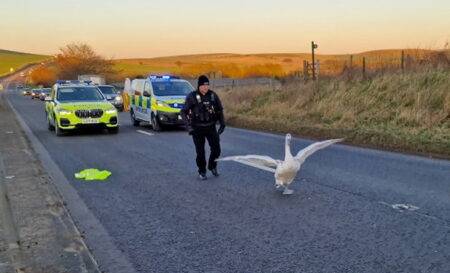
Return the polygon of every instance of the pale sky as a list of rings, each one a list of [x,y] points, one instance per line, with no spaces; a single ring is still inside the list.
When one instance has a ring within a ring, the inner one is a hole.
[[[134,58],[206,53],[268,53],[309,52],[312,39],[319,44],[318,53],[326,54],[343,53],[354,53],[368,50],[394,48],[443,48],[446,42],[450,40],[450,0],[276,0],[228,0],[224,1],[204,0],[123,0],[0,0],[0,49],[5,49],[45,54],[56,54],[63,45],[72,42],[84,42],[94,47],[97,52],[108,58]]]

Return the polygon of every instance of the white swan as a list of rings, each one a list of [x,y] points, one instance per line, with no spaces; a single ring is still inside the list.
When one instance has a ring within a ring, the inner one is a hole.
[[[333,139],[314,143],[299,151],[296,156],[292,156],[290,146],[292,137],[287,133],[285,141],[285,157],[284,161],[274,159],[268,156],[255,155],[235,156],[231,156],[217,159],[217,161],[234,161],[264,170],[274,173],[275,181],[275,185],[278,189],[281,185],[284,189],[283,194],[292,194],[293,190],[287,188],[293,181],[306,158],[313,154],[315,152],[328,146],[343,140],[344,139]]]

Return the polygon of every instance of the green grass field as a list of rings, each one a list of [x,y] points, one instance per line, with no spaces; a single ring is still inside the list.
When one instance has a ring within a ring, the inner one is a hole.
[[[13,68],[15,70],[19,69],[24,66],[31,63],[38,63],[43,61],[49,58],[49,56],[43,55],[39,55],[9,51],[0,49],[0,76],[2,76],[10,73],[10,68]]]

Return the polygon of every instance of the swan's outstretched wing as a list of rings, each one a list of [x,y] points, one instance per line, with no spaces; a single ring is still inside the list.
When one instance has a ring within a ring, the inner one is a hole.
[[[271,172],[275,173],[276,168],[281,161],[277,160],[274,159],[268,156],[252,155],[247,155],[243,156],[232,156],[220,158],[215,161],[234,161],[250,166]]]
[[[319,150],[327,147],[335,143],[343,141],[345,139],[332,139],[328,140],[314,143],[299,151],[295,157],[294,158],[300,162],[304,162],[304,160],[315,152]]]

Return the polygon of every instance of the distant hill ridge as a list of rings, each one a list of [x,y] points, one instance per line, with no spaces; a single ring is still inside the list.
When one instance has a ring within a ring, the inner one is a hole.
[[[217,72],[219,76],[237,78],[267,76],[277,76],[281,77],[302,71],[303,61],[310,62],[311,54],[307,53],[256,53],[252,54],[222,53],[195,54],[147,58],[135,58],[113,59],[114,65],[121,78],[154,73],[168,73],[186,77],[193,77],[197,75],[214,72],[215,77]],[[450,50],[406,49],[386,49],[344,54],[320,54],[320,48],[315,56],[320,63],[321,75],[332,75],[341,73],[345,66],[350,64],[354,67],[361,67],[363,56],[366,60],[367,69],[374,69],[383,65],[399,66],[402,50],[405,54],[405,58],[419,59],[436,52],[445,52],[450,59]],[[31,63],[36,63],[49,58],[49,56],[0,49],[0,75],[8,74],[11,67],[17,69]]]
[[[47,60],[51,56],[45,55],[34,54],[28,53],[9,50],[0,49],[0,77],[11,73],[11,68],[16,71],[30,64],[37,63]]]
[[[179,55],[167,56],[151,57],[145,58],[121,58],[115,59],[116,61],[125,60],[158,60],[179,59],[202,58],[222,58],[245,57],[296,57],[309,56],[312,54],[309,52],[293,52],[291,53],[250,53],[246,54],[234,53],[216,53],[194,54]],[[315,53],[319,56],[332,56],[337,57],[353,55],[357,56],[362,55],[382,55],[386,54],[390,55],[395,54],[400,54],[404,50],[405,54],[412,53],[428,53],[437,52],[442,50],[416,49],[381,49],[379,50],[372,50],[354,53],[327,54],[320,54],[320,50]],[[450,50],[445,50],[443,51],[450,51]]]
[[[215,53],[211,54],[201,54],[146,58],[140,58],[118,59],[113,60],[116,68],[120,72],[123,77],[133,77],[139,75],[145,75],[151,73],[168,73],[188,77],[194,77],[200,74],[213,73],[214,76],[235,78],[269,76],[276,76],[281,77],[294,74],[304,70],[303,65],[304,61],[311,62],[311,53],[265,53],[247,54],[225,53]],[[346,65],[348,65],[354,68],[362,66],[363,58],[364,57],[368,69],[376,69],[382,66],[399,66],[401,62],[402,51],[404,51],[404,58],[418,60],[434,53],[441,52],[437,50],[417,49],[386,49],[382,50],[375,50],[356,53],[342,54],[320,54],[320,50],[317,51],[316,58],[321,64],[320,69],[322,75],[335,75],[341,73]],[[447,56],[450,56],[450,51],[447,50]]]
[[[30,53],[16,51],[10,50],[0,49],[0,53],[6,54],[10,54],[25,55],[31,55],[46,56],[46,55]]]

